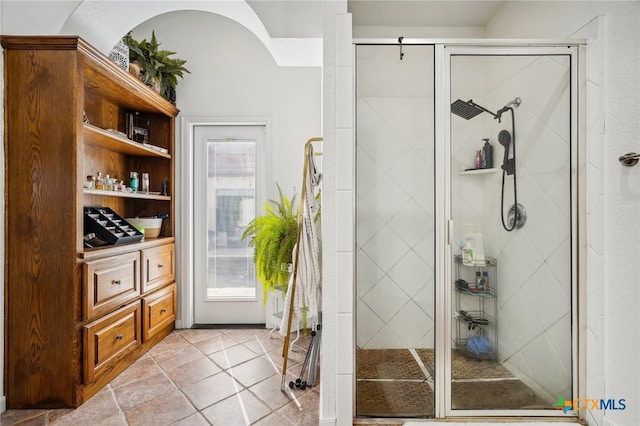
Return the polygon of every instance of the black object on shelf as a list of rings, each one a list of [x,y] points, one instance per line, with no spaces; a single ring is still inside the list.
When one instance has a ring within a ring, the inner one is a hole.
[[[111,209],[107,207],[84,207],[84,231],[85,235],[93,233],[109,244],[114,245],[140,241],[145,235],[142,233]]]

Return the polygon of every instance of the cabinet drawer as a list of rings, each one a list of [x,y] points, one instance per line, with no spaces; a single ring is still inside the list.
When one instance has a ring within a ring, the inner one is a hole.
[[[142,294],[160,287],[165,284],[175,281],[175,244],[169,244],[162,246],[142,250]]]
[[[140,259],[139,252],[134,252],[86,262],[83,266],[84,303],[83,310],[83,319],[91,319],[111,311],[125,304],[140,295]]]
[[[138,347],[141,343],[141,325],[140,302],[135,302],[116,311],[84,327],[84,375],[85,383],[90,383],[105,373],[111,370],[126,353]]]
[[[143,298],[143,339],[146,341],[165,328],[169,324],[174,322],[176,317],[176,284],[174,283],[148,295]]]

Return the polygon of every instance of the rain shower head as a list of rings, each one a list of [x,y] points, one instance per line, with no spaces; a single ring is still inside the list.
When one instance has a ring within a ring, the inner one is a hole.
[[[465,102],[459,99],[451,104],[451,112],[467,120],[468,120],[484,112],[485,112],[497,119],[500,119],[496,114],[485,108],[475,103],[471,100]]]
[[[467,120],[468,120],[486,111],[484,108],[480,107],[471,100],[466,102],[459,99],[451,104],[451,112]]]

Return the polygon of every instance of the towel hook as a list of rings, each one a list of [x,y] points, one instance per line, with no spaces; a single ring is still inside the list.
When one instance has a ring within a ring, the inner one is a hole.
[[[403,60],[404,55],[403,51],[403,47],[402,43],[404,38],[405,37],[401,36],[398,38],[398,42],[400,46],[400,60]]]
[[[636,165],[639,162],[640,158],[640,154],[635,153],[631,152],[623,155],[618,158],[622,165],[629,167]]]

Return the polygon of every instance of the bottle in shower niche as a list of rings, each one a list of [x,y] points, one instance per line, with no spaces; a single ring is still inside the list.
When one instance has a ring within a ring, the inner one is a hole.
[[[475,169],[480,169],[483,167],[483,163],[482,150],[478,150],[476,151],[475,162]]]
[[[484,291],[485,288],[484,283],[481,272],[480,271],[476,271],[475,276],[475,289],[479,291]]]
[[[474,266],[475,264],[475,260],[473,248],[469,239],[465,239],[465,241],[461,248],[462,258],[462,263],[467,266]]]
[[[489,141],[488,137],[487,139],[483,139],[484,143],[482,150],[482,158],[483,162],[482,167],[484,169],[489,169],[493,167],[493,150],[492,146],[489,142]]]
[[[488,291],[490,290],[489,281],[488,271],[483,271],[482,275],[483,283],[483,289],[484,291]]]

